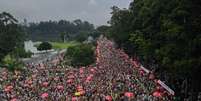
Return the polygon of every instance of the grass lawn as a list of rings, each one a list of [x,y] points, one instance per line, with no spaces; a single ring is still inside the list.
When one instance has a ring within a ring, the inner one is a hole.
[[[65,49],[69,47],[70,46],[72,46],[80,44],[80,43],[75,41],[72,41],[64,43],[60,42],[50,42],[52,45],[54,50],[55,49]]]

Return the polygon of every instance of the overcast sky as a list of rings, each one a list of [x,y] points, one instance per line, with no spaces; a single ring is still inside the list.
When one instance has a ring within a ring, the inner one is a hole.
[[[52,20],[57,20],[64,19],[69,20],[71,21],[80,18],[78,19],[86,20],[93,24],[98,25],[106,24],[108,20],[109,20],[111,16],[110,14],[111,10],[110,7],[114,5],[115,5],[121,8],[128,8],[129,4],[132,0],[0,0],[0,12],[5,11],[10,13],[15,16],[15,17],[21,21],[25,18],[30,22],[35,21],[33,22]]]

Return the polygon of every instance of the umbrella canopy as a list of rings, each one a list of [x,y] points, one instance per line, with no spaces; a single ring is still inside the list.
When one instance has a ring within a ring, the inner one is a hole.
[[[124,95],[125,96],[129,98],[134,97],[134,93],[130,92],[125,92]]]

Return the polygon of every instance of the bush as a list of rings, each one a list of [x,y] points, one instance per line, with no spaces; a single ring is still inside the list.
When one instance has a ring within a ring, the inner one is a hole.
[[[14,57],[9,54],[10,55],[6,55],[3,60],[3,63],[6,68],[11,71],[18,70],[22,70],[23,68],[23,64],[21,63]]]
[[[93,46],[88,44],[79,44],[81,45],[72,46],[67,49],[67,53],[65,54],[65,58],[70,65],[75,66],[86,66],[92,64],[94,61],[94,53]]]
[[[48,50],[52,49],[52,45],[48,42],[42,42],[37,48],[39,51]]]
[[[23,42],[25,38],[25,34],[21,26],[19,25],[17,20],[10,14],[6,12],[2,12],[1,14],[0,12],[0,62],[2,62],[2,59],[11,52],[17,47],[20,45],[23,45]]]
[[[75,40],[79,42],[83,42],[83,41],[87,40],[87,39],[89,35],[89,33],[85,32],[80,32],[75,38]]]
[[[23,47],[20,48],[16,48],[12,53],[15,57],[20,58],[30,58],[33,53],[29,51],[27,53]]]

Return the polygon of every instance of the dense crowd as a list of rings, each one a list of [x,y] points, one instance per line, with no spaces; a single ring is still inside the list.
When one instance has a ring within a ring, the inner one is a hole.
[[[20,71],[10,72],[2,68],[0,71],[0,101],[167,101],[172,100],[173,96],[157,83],[157,80],[152,72],[147,73],[139,67],[139,63],[134,60],[129,58],[122,50],[115,49],[113,43],[105,38],[101,37],[97,42],[96,55],[96,64],[85,67],[75,68],[69,67],[71,66],[62,65],[63,58],[63,54],[60,54],[54,58],[50,59],[45,62],[37,64],[26,64],[26,70]]]

